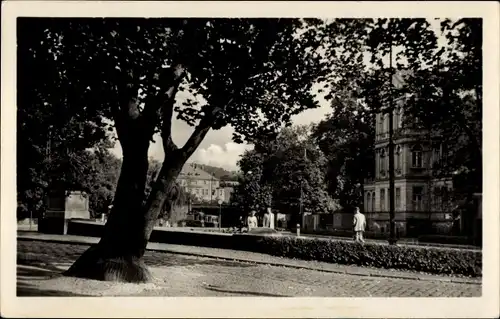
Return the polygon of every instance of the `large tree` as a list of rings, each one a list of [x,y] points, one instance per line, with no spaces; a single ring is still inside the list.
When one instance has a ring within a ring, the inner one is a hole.
[[[241,206],[251,208],[257,205],[263,207],[270,205],[284,213],[299,214],[300,200],[302,195],[304,212],[325,213],[329,211],[331,200],[327,193],[325,172],[326,166],[326,159],[311,137],[310,127],[304,126],[283,128],[273,140],[265,139],[255,145],[255,149],[244,153],[239,163],[243,176],[240,181],[236,196]]]
[[[81,113],[83,123],[89,118],[96,119],[91,123],[101,129],[105,127],[105,119],[111,120],[123,150],[123,162],[111,213],[100,242],[85,252],[72,266],[66,274],[80,277],[135,282],[147,281],[152,277],[141,259],[161,209],[178,194],[175,181],[183,165],[195,151],[209,130],[231,125],[235,133],[233,138],[236,142],[253,141],[259,136],[275,132],[290,121],[290,117],[306,109],[318,106],[310,89],[316,78],[324,71],[321,56],[316,53],[322,39],[316,35],[316,26],[322,23],[316,20],[282,19],[98,19],[19,19],[19,24],[24,26],[18,37],[23,39],[26,53],[20,61],[37,59],[37,55],[30,54],[32,47],[41,52],[52,71],[46,75],[52,78],[43,94],[57,96],[53,100]],[[147,154],[150,142],[156,132],[160,133],[166,158],[144,205],[144,197],[148,163]],[[173,113],[195,128],[183,147],[173,143],[171,128]],[[28,69],[18,75],[22,78],[19,88],[27,95],[31,95],[24,85],[30,75]],[[181,90],[191,96],[179,104],[175,99]]]
[[[18,39],[17,90],[17,182],[18,218],[27,217],[31,213],[33,217],[39,216],[44,207],[44,198],[49,188],[57,187],[62,188],[82,187],[80,177],[89,173],[86,149],[97,147],[111,147],[111,141],[107,138],[106,130],[98,113],[87,109],[73,107],[68,103],[64,80],[59,75],[59,66],[53,52],[56,48],[57,39],[49,34],[52,23],[46,19],[42,24],[38,19],[27,20],[19,19],[17,25]]]
[[[374,177],[374,154],[375,128],[374,114],[347,94],[347,96],[338,91],[331,104],[333,112],[316,125],[313,132],[313,137],[326,157],[327,165],[326,171],[329,194],[338,201],[342,207],[352,207],[362,205],[363,197],[361,190],[365,180]]]

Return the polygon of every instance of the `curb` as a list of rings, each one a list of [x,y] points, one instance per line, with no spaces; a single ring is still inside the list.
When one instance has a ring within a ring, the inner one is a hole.
[[[252,259],[228,257],[219,256],[211,254],[198,253],[194,252],[183,252],[174,250],[155,248],[146,248],[146,250],[160,252],[182,255],[209,258],[230,261],[242,262],[256,264],[290,268],[297,269],[314,270],[329,273],[343,274],[364,277],[380,278],[403,279],[408,280],[431,281],[477,285],[482,285],[482,281],[470,280],[459,278],[442,278],[438,277],[434,278],[430,277],[416,276],[396,274],[389,274],[363,273],[354,271],[346,270],[327,269],[319,267],[309,266],[304,266],[283,262],[261,261]],[[17,240],[30,241],[39,241],[65,244],[86,245],[90,245],[98,243],[99,239],[97,238],[89,240],[73,239],[67,240],[47,238],[41,238],[34,236],[22,236],[17,235]]]

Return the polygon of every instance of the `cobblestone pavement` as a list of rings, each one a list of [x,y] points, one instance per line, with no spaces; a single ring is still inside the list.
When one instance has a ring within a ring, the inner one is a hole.
[[[17,254],[18,272],[17,279],[18,295],[74,295],[102,295],[112,296],[123,295],[146,296],[274,296],[278,297],[291,296],[358,297],[470,297],[481,296],[481,285],[444,282],[371,277],[328,273],[318,271],[220,260],[216,259],[177,255],[167,253],[146,251],[145,261],[156,278],[154,284],[139,285],[106,283],[58,276],[62,269],[66,269],[89,246],[81,245],[65,244],[31,241],[18,241],[18,250]]]

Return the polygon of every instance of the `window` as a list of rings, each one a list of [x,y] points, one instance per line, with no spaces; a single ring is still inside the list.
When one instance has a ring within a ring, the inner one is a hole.
[[[204,180],[204,185],[207,185],[207,180]]]
[[[399,112],[399,108],[394,109],[393,126],[395,129],[399,127],[398,125],[399,123],[399,118],[400,114]]]
[[[382,176],[386,175],[385,174],[385,163],[386,159],[385,149],[381,149],[380,152],[379,166],[379,170]]]
[[[384,134],[385,132],[386,134],[389,130],[389,116],[388,114],[384,114],[383,119]]]
[[[381,211],[385,211],[385,189],[381,189],[380,192],[380,209]]]
[[[372,211],[373,211],[377,210],[374,208],[376,207],[375,204],[376,199],[375,196],[375,192],[372,192],[372,200],[371,207]]]
[[[417,168],[422,168],[423,166],[422,151],[422,147],[419,145],[417,145],[412,148],[412,167]]]
[[[377,116],[377,132],[378,130],[377,134],[382,134],[383,132],[383,114],[382,116],[381,114]]]
[[[419,186],[415,186],[414,188],[413,186],[413,200],[414,210],[419,211],[423,209],[423,187]]]
[[[369,192],[367,192],[367,196],[366,203],[367,203],[366,205],[366,209],[367,211],[371,211],[371,193]]]
[[[402,157],[401,155],[402,149],[401,151],[401,146],[398,145],[396,148],[395,157],[395,162],[396,174],[401,174],[402,165],[401,161]]]
[[[401,207],[401,190],[400,188],[396,188],[395,191],[395,207],[396,209],[400,209]]]
[[[398,108],[398,117],[397,128],[402,128],[403,118],[403,112],[402,108]]]

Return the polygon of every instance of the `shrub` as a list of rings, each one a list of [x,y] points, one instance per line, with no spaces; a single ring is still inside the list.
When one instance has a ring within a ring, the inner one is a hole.
[[[393,246],[385,244],[367,243],[363,244],[352,242],[313,238],[299,238],[291,236],[276,237],[266,236],[248,236],[241,236],[236,243],[239,249],[269,254],[282,257],[310,260],[314,260],[335,263],[391,269],[407,270],[437,274],[460,275],[478,277],[482,275],[482,255],[481,251],[450,249],[445,249],[411,246]]]

